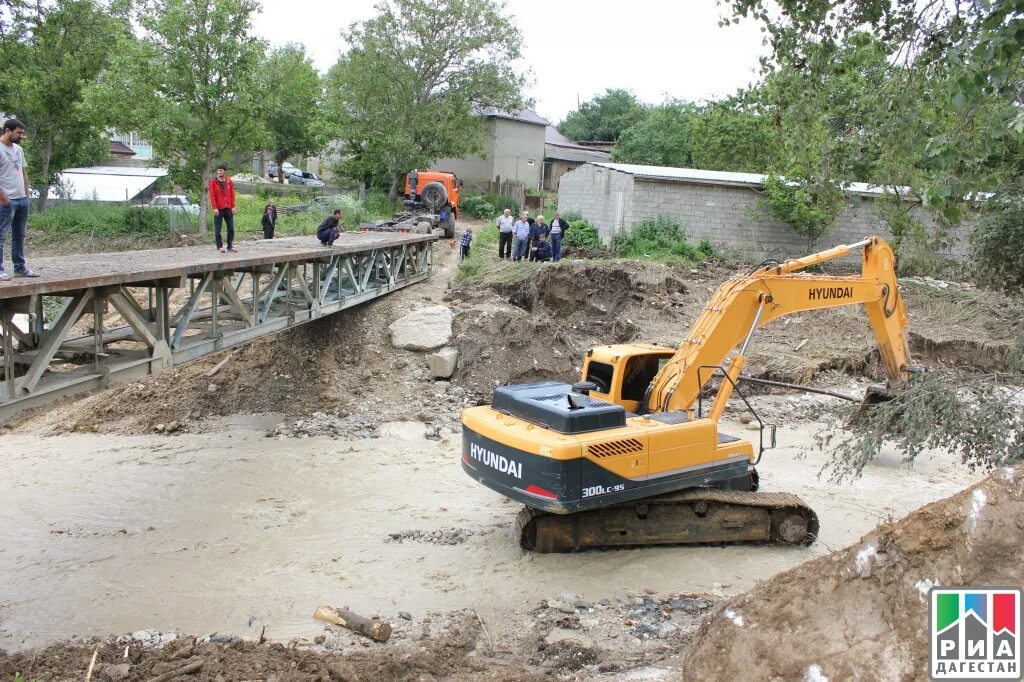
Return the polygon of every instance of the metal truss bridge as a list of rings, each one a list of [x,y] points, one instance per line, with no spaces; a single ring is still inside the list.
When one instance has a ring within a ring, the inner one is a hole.
[[[331,248],[320,246],[312,236],[239,243],[239,253],[218,254],[211,246],[174,248],[34,259],[31,263],[43,276],[0,282],[0,326],[2,330],[2,380],[0,384],[0,419],[70,394],[100,387],[110,381],[127,381],[337,312],[425,279],[431,273],[433,235],[401,233],[343,233]]]

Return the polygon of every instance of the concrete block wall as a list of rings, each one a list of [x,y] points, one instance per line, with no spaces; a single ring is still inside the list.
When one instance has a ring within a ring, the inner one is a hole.
[[[634,222],[632,216],[634,179],[632,175],[600,167],[587,164],[565,174],[560,179],[558,194],[558,208],[563,214],[573,212],[581,214],[595,227],[606,242],[619,230],[628,229]],[[620,215],[618,202],[620,193],[622,197],[622,210]]]
[[[806,254],[809,249],[807,240],[785,223],[772,216],[769,208],[757,205],[761,195],[752,187],[649,180],[604,168],[586,165],[563,176],[559,189],[559,208],[564,212],[576,211],[588,219],[606,241],[619,231],[627,230],[639,220],[667,215],[679,221],[694,241],[706,238],[720,250],[737,255],[745,260],[756,262],[769,258],[782,259]],[[887,239],[892,237],[878,212],[875,198],[850,194],[847,207],[839,216],[833,229],[814,245],[815,250],[855,242],[866,236],[881,235]],[[947,256],[960,260],[966,259],[969,252],[967,237],[971,228],[969,224],[960,228]],[[616,191],[626,192],[621,224],[616,223]],[[930,216],[918,206],[911,210],[929,227],[935,226]]]

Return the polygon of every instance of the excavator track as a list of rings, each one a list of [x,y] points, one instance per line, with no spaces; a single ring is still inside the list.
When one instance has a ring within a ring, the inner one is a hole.
[[[769,543],[808,545],[816,540],[819,528],[818,516],[796,495],[782,493],[697,488],[660,495],[571,514],[554,514],[526,507],[517,516],[515,526],[522,548],[540,553],[563,553],[595,548],[672,544]]]

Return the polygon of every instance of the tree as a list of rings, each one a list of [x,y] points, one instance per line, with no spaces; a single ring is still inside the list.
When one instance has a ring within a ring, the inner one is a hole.
[[[249,153],[263,142],[266,134],[258,114],[260,105],[257,72],[265,53],[265,43],[250,36],[250,18],[258,7],[256,0],[144,0],[139,6],[137,20],[146,32],[135,49],[123,52],[113,62],[91,101],[93,105],[111,113],[114,122],[120,129],[140,131],[151,141],[156,156],[169,167],[172,178],[183,186],[201,192],[199,225],[205,232],[208,201],[208,183],[215,162],[235,153]]]
[[[645,116],[645,108],[630,91],[622,89],[608,89],[604,94],[584,103],[576,110],[568,114],[565,120],[558,125],[558,130],[568,138],[579,141],[595,141],[616,142],[625,130],[639,122]]]
[[[399,178],[410,169],[426,166],[438,158],[478,153],[483,149],[483,124],[478,112],[489,106],[509,111],[521,107],[524,80],[512,66],[520,54],[521,35],[510,19],[502,14],[502,6],[491,0],[385,0],[376,6],[377,16],[341,32],[349,48],[328,73],[327,122],[345,157],[338,171],[359,180],[383,180],[390,183],[392,199],[396,196]]]
[[[66,0],[55,5],[38,3],[29,8],[25,6],[11,15],[11,22],[0,37],[0,50],[4,62],[10,66],[1,108],[6,114],[16,116],[26,124],[29,134],[26,148],[33,185],[39,190],[38,207],[45,207],[49,189],[61,172],[67,168],[91,163],[109,156],[109,137],[104,116],[84,106],[85,91],[109,63],[111,55],[129,40],[130,33],[126,19],[92,0]]]
[[[758,101],[743,92],[734,97],[701,105],[679,102],[670,102],[650,108],[642,120],[624,131],[612,151],[613,159],[620,162],[756,173],[765,172],[774,162],[779,138],[770,116],[761,110]]]
[[[304,46],[292,43],[272,51],[263,67],[261,93],[259,106],[263,114],[268,136],[268,148],[279,169],[289,156],[309,156],[318,153],[323,148],[323,130],[320,118],[320,110],[323,94],[321,80],[311,61],[306,55]],[[284,173],[278,173],[278,181],[284,183]]]
[[[873,172],[889,176],[881,181],[908,184],[938,215],[950,221],[958,221],[965,198],[975,191],[998,186],[1019,172],[1019,157],[1015,164],[1012,155],[1024,130],[1024,115],[1019,106],[1024,76],[1024,0],[1000,0],[971,3],[902,0],[729,0],[735,22],[749,16],[762,23],[773,53],[761,63],[768,74],[789,69],[800,74],[805,84],[836,75],[837,55],[857,45],[865,31],[871,34],[883,61],[864,82],[874,102],[863,128],[850,130],[851,134],[874,141],[878,159]],[[804,128],[814,134],[814,125],[807,121]]]
[[[762,64],[767,73],[793,68],[812,82],[834,72],[835,56],[857,43],[856,35],[866,30],[876,37],[886,58],[881,70],[865,80],[872,107],[862,126],[850,130],[852,147],[874,155],[870,174],[884,176],[886,184],[904,182],[941,218],[956,222],[963,205],[979,190],[1008,185],[1021,172],[1024,114],[1019,106],[1024,88],[1024,0],[961,2],[892,0],[729,0],[736,21],[751,15],[763,24],[773,53]],[[818,445],[834,452],[829,467],[834,477],[856,476],[886,442],[894,445],[909,464],[926,448],[939,447],[959,453],[965,465],[987,468],[1018,463],[1024,455],[1024,427],[1019,408],[1021,376],[977,377],[966,382],[962,376],[934,372],[912,375],[909,387],[889,402],[872,408],[842,431],[838,425],[826,431]],[[976,253],[987,254],[1002,250],[1003,259],[987,275],[1000,283],[1013,285],[1019,262],[1004,255],[1020,237],[1012,200],[996,197],[1000,210],[982,229],[975,242]],[[1024,345],[1018,344],[1014,352],[1016,371],[1021,371]],[[800,127],[814,132],[814,122],[806,121]],[[1020,197],[1020,190],[1011,187],[1011,194]]]

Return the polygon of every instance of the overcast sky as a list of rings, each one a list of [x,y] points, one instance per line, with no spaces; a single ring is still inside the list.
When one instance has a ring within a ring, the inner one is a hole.
[[[757,79],[758,57],[765,51],[759,26],[750,20],[722,29],[717,24],[723,10],[714,0],[632,0],[607,4],[598,0],[507,0],[507,13],[513,16],[524,37],[524,68],[530,69],[533,82],[525,96],[535,98],[537,111],[556,124],[570,111],[608,88],[627,88],[645,102],[660,102],[668,96],[692,101],[728,95]],[[303,42],[318,69],[325,72],[336,60],[341,47],[339,29],[374,15],[374,0],[263,0],[263,11],[254,21],[254,31],[276,46],[289,42]]]

